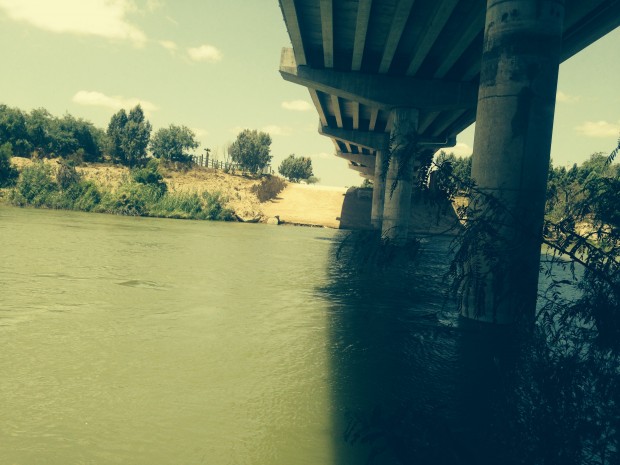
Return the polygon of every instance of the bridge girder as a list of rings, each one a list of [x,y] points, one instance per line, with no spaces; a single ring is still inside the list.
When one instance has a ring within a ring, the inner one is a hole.
[[[315,69],[305,65],[297,66],[292,48],[284,48],[281,57],[280,73],[285,80],[317,90],[338,98],[346,99],[383,110],[389,110],[399,107],[407,107],[435,111],[476,108],[477,102],[478,82],[458,82],[435,79],[422,79],[411,77],[395,76],[338,71],[333,69]]]

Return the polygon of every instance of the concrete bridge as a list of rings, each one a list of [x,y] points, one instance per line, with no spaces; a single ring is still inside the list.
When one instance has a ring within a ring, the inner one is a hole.
[[[488,256],[474,252],[469,265],[471,272],[464,286],[462,300],[463,316],[487,322],[510,323],[523,314],[533,315],[536,297],[541,235],[559,64],[620,25],[620,0],[279,0],[292,45],[282,51],[280,72],[284,79],[307,87],[319,116],[319,132],[333,140],[337,156],[346,159],[352,169],[374,182],[371,223],[387,238],[400,243],[407,241],[412,193],[416,171],[438,148],[454,146],[458,134],[476,120],[472,177],[481,192],[500,200],[508,212],[502,216],[495,262],[502,266],[491,266]],[[471,220],[489,213],[489,198],[482,195],[476,200],[478,207]]]

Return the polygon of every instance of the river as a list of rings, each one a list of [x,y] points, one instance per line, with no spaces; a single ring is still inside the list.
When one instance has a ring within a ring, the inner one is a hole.
[[[132,464],[270,464],[362,464],[374,456],[377,464],[405,463],[403,457],[417,457],[424,463],[479,463],[467,449],[464,418],[472,418],[471,398],[492,406],[496,383],[483,374],[484,384],[477,377],[498,362],[478,334],[472,346],[444,294],[447,239],[427,240],[415,267],[406,266],[379,274],[360,272],[346,251],[337,254],[346,233],[327,229],[123,217],[85,213],[0,207],[0,463],[13,465]],[[467,427],[477,429],[491,408],[476,406],[476,416]],[[464,362],[463,354],[474,351],[476,364]]]

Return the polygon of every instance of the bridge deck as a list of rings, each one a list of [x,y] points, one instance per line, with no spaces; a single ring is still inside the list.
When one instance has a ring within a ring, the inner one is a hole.
[[[284,78],[307,86],[323,127],[377,133],[389,132],[391,123],[389,108],[393,101],[400,100],[409,105],[418,101],[421,109],[419,131],[422,136],[435,140],[450,140],[473,122],[476,115],[476,99],[469,98],[470,88],[477,88],[479,76],[486,7],[485,0],[279,0],[293,48],[294,59],[283,60],[281,71]],[[566,0],[562,52],[562,62],[620,25],[620,0]],[[374,155],[375,149],[331,136],[338,153]],[[428,99],[441,101],[443,105],[432,106]],[[462,85],[457,89],[449,84]]]

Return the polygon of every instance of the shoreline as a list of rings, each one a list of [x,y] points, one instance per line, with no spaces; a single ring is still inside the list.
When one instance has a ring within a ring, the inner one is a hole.
[[[221,193],[223,207],[232,210],[232,221],[266,223],[277,216],[281,225],[340,229],[338,218],[341,212],[346,188],[326,186],[306,185],[286,182],[286,188],[273,199],[261,203],[251,189],[260,182],[260,178],[254,178],[238,174],[229,174],[210,168],[192,167],[187,169],[175,170],[163,167],[161,171],[170,194],[181,196],[200,196],[207,192],[211,194]],[[129,180],[130,172],[127,167],[105,163],[85,163],[75,168],[85,181],[93,182],[103,190],[115,191]],[[21,173],[25,167],[33,165],[33,160],[13,156],[12,161]],[[0,193],[0,204],[19,207],[11,202],[8,197],[12,188],[1,188]],[[43,159],[43,163],[56,170],[60,159]],[[169,217],[176,219],[192,219],[184,217],[143,214],[124,215],[126,216]],[[77,210],[73,208],[52,208],[44,206],[27,205],[32,208]]]

